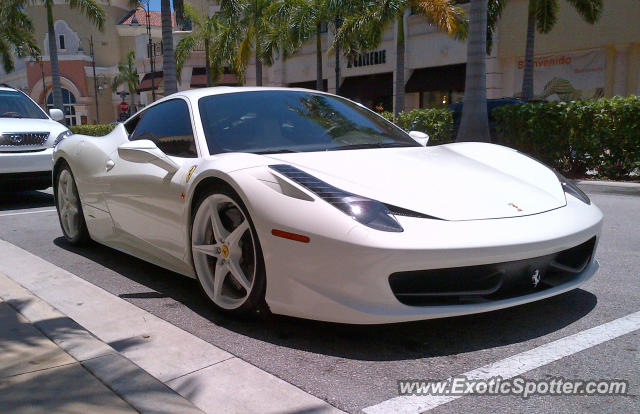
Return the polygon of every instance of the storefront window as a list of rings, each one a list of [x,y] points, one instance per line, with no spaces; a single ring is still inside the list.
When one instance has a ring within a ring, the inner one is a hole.
[[[420,92],[420,108],[440,108],[463,101],[464,93],[462,92],[447,90],[449,91],[428,91]]]

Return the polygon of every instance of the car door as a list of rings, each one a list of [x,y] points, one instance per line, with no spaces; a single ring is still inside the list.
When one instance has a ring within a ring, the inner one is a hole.
[[[109,183],[105,197],[115,225],[121,235],[129,236],[117,241],[125,244],[124,248],[139,254],[141,250],[164,261],[179,262],[183,260],[187,241],[183,222],[184,202],[182,196],[186,187],[186,172],[197,163],[198,151],[194,134],[193,121],[188,101],[181,98],[175,98],[152,106],[128,122],[125,126],[129,132],[129,142],[140,140],[149,140],[154,142],[158,148],[180,167],[173,173],[154,164],[128,161],[120,157],[117,150],[112,155],[113,166],[106,175]]]

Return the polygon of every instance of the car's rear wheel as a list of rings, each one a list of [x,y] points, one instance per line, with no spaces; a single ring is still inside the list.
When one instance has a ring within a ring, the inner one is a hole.
[[[263,309],[266,282],[264,262],[256,231],[246,208],[237,194],[228,188],[219,188],[205,195],[198,201],[192,225],[192,254],[197,277],[204,292],[218,309],[231,314],[242,315],[258,312]]]
[[[70,243],[76,245],[86,244],[90,239],[77,189],[73,175],[69,167],[66,166],[61,169],[57,175],[55,183],[55,194],[57,211],[64,237]]]

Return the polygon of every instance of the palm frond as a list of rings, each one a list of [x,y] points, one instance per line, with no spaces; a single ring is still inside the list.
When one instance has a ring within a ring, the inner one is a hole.
[[[507,0],[489,0],[487,6],[487,36],[486,40],[487,54],[488,56],[491,52],[493,44],[493,35],[495,31],[497,24],[502,15],[502,13],[506,4]]]
[[[73,9],[77,9],[91,22],[102,31],[104,27],[106,16],[104,9],[100,6],[96,0],[67,0],[70,8]]]
[[[177,78],[180,83],[181,81],[181,72],[183,67],[186,62],[190,57],[192,53],[196,48],[204,39],[201,32],[196,33],[192,33],[186,36],[179,41],[176,46],[175,50],[176,72]]]
[[[557,20],[557,15],[559,6],[557,0],[537,0],[536,3],[535,16],[536,14],[536,27],[539,33],[547,33],[551,31]]]
[[[452,0],[413,0],[412,5],[414,11],[424,16],[433,24],[440,29],[457,38],[462,39],[466,38],[468,31],[468,18],[465,12]]]
[[[603,0],[567,0],[578,12],[588,23],[593,24],[598,21],[602,14],[603,8]]]

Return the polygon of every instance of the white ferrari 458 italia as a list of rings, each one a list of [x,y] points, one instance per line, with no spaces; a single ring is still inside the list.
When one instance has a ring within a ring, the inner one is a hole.
[[[478,313],[535,301],[572,290],[593,276],[599,266],[594,256],[602,223],[602,213],[579,188],[538,161],[507,147],[483,143],[458,143],[426,147],[426,134],[405,132],[358,103],[330,94],[300,89],[220,87],[179,92],[149,105],[104,137],[70,135],[55,146],[53,175],[55,199],[64,237],[76,245],[90,239],[198,280],[213,304],[222,311],[243,315],[263,308],[277,314],[327,321],[361,324],[388,323]]]

